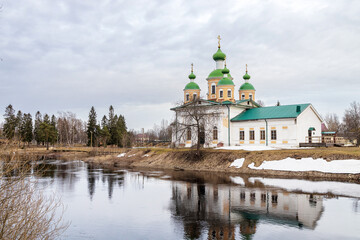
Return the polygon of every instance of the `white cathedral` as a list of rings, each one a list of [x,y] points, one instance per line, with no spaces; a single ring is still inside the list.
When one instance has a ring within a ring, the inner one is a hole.
[[[220,37],[218,37],[218,51],[212,56],[216,64],[216,69],[211,72],[207,78],[208,88],[207,99],[200,98],[201,89],[195,81],[196,76],[193,72],[193,66],[189,76],[190,82],[184,87],[184,101],[182,105],[171,109],[176,112],[176,120],[173,128],[172,143],[178,147],[190,147],[197,144],[198,135],[201,143],[205,147],[237,146],[246,145],[262,145],[278,147],[287,146],[299,146],[300,143],[309,143],[321,140],[321,125],[323,121],[321,117],[310,103],[264,107],[255,102],[255,88],[250,82],[250,77],[246,66],[246,71],[243,77],[244,81],[238,90],[239,98],[235,98],[235,84],[229,70],[226,66],[226,55],[221,51],[220,44]],[[200,128],[199,133],[196,127],[192,124],[184,121],[189,121],[189,109],[194,107],[201,108],[210,114],[216,111],[217,117],[209,123],[205,124]],[[181,126],[187,126],[181,133]]]

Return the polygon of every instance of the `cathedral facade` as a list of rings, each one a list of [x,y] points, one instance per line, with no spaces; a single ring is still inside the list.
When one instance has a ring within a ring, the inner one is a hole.
[[[195,81],[196,77],[192,65],[190,74],[188,77],[190,81],[186,85],[184,89],[184,100],[182,104],[171,109],[175,112],[175,123],[173,127],[172,141],[175,146],[182,147],[190,147],[196,145],[199,137],[201,144],[205,147],[238,146],[245,145],[288,146],[299,146],[299,143],[321,141],[321,127],[322,119],[315,109],[310,103],[264,107],[260,106],[256,101],[256,90],[250,80],[251,78],[246,67],[242,82],[238,90],[235,86],[234,79],[226,65],[226,55],[222,52],[220,44],[220,37],[218,37],[219,41],[217,51],[212,55],[215,62],[215,69],[210,73],[206,79],[207,83],[207,91],[206,98],[201,98],[201,90],[199,86]]]

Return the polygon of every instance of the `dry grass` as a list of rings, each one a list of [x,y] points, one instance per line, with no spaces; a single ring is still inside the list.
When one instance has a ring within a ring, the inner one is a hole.
[[[36,175],[39,170],[35,170],[31,162],[23,161],[16,152],[16,150],[8,149],[12,154],[10,159],[2,159],[0,162],[0,239],[22,239],[26,240],[39,239],[56,239],[67,228],[68,224],[63,224],[59,208],[62,208],[61,200],[53,195],[45,195],[41,190],[37,188],[37,181],[29,174]]]

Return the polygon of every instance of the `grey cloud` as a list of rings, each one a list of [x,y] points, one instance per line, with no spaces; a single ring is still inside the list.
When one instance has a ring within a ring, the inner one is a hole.
[[[329,111],[341,114],[351,101],[360,101],[356,89],[360,89],[359,77],[360,73],[360,18],[358,1],[224,1],[75,1],[6,1],[0,14],[0,56],[4,59],[0,63],[0,109],[11,103],[18,109],[33,113],[37,110],[54,113],[73,109],[85,120],[92,104],[99,110],[99,116],[106,113],[108,106],[112,104],[125,114],[131,128],[150,127],[162,117],[171,118],[170,105],[183,97],[182,91],[188,79],[190,63],[194,62],[197,81],[202,89],[202,96],[206,94],[206,76],[216,67],[211,57],[217,47],[216,35],[222,35],[222,50],[228,55],[227,62],[238,88],[242,82],[245,64],[249,65],[251,80],[257,90],[257,98],[264,100],[267,105],[274,105],[278,99],[282,104],[304,102],[312,102],[323,115]],[[146,114],[147,118],[138,117],[135,108],[140,116]]]

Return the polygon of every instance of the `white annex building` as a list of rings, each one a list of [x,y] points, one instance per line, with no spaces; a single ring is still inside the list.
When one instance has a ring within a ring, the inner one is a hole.
[[[237,91],[229,70],[226,66],[226,56],[220,49],[220,38],[217,52],[212,56],[216,64],[216,69],[211,72],[206,80],[208,81],[207,99],[200,99],[201,88],[194,81],[196,77],[192,68],[189,76],[190,82],[184,87],[184,103],[180,106],[170,109],[176,112],[176,120],[173,128],[172,141],[176,146],[185,147],[190,147],[196,144],[198,135],[201,143],[206,147],[235,146],[246,145],[250,144],[254,145],[279,146],[299,146],[300,143],[308,143],[321,142],[321,125],[323,121],[321,117],[310,103],[300,104],[263,107],[256,103],[255,90],[254,86],[250,82],[250,76],[247,70],[243,77],[244,81]],[[202,122],[199,130],[192,115],[200,114],[204,115],[204,111],[211,117],[202,119],[198,116]]]

